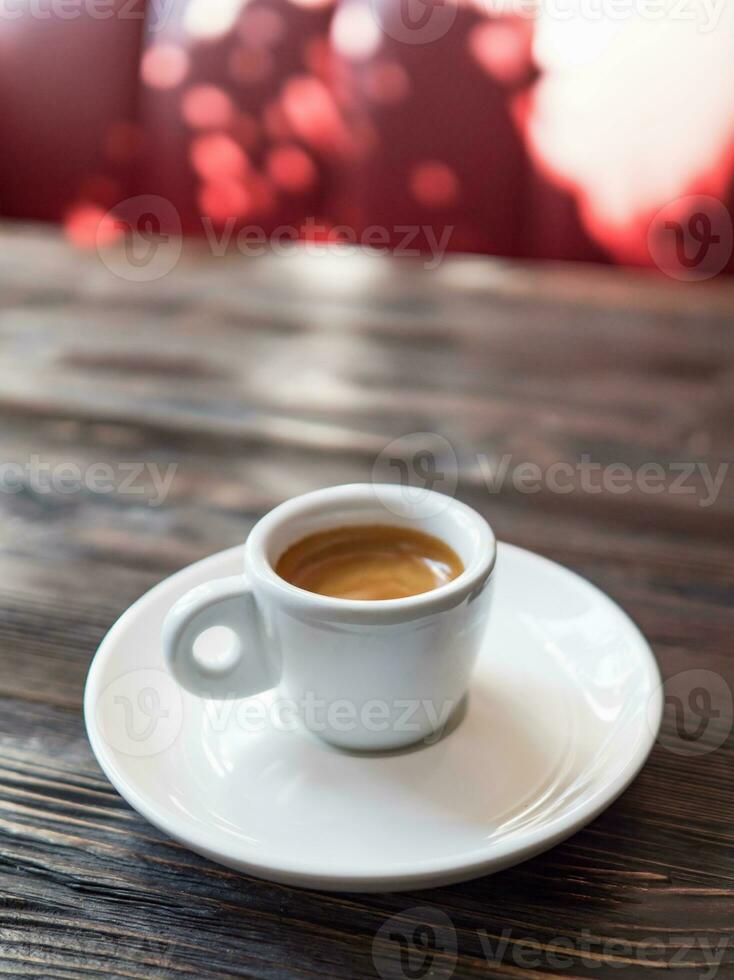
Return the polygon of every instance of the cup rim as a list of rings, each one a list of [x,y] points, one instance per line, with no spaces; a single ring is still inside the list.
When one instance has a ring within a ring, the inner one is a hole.
[[[477,536],[475,553],[460,575],[434,589],[408,597],[378,600],[338,598],[310,592],[288,582],[278,575],[267,556],[266,549],[271,535],[285,523],[310,512],[348,501],[358,502],[362,497],[366,503],[384,503],[386,498],[404,504],[402,496],[405,488],[398,484],[363,483],[338,485],[306,493],[290,499],[277,506],[256,523],[245,544],[245,574],[254,579],[275,599],[297,610],[319,618],[352,622],[392,622],[411,619],[457,605],[477,589],[491,576],[496,560],[496,538],[490,525],[477,511],[460,501],[432,490],[426,490],[424,500],[435,498],[435,503],[471,525]],[[406,514],[406,519],[422,519]]]

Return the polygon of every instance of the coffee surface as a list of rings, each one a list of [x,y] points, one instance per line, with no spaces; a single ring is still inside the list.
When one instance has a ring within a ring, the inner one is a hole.
[[[464,571],[463,564],[454,551],[440,539],[421,531],[384,525],[356,525],[337,528],[307,536],[286,550],[275,566],[276,573],[293,585],[310,592],[333,597],[364,600],[379,600],[403,598],[432,590],[455,578]]]

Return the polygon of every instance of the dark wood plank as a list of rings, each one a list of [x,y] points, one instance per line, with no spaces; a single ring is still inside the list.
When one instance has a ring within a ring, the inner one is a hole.
[[[734,485],[730,472],[710,506],[700,477],[689,494],[629,492],[520,493],[509,481],[494,493],[486,485],[486,464],[509,454],[513,464],[591,459],[602,464],[731,464],[734,459],[734,289],[728,285],[682,286],[644,274],[452,258],[431,274],[408,262],[359,259],[213,257],[192,246],[174,271],[155,283],[133,283],[111,276],[94,253],[78,254],[45,229],[16,227],[0,232],[0,461],[25,467],[17,492],[0,491],[0,973],[21,977],[360,977],[404,975],[394,950],[377,932],[392,915],[408,932],[439,910],[449,916],[459,956],[437,955],[430,976],[533,978],[673,975],[682,979],[734,976],[734,742],[729,715],[715,720],[725,742],[705,755],[678,755],[660,743],[632,787],[593,824],[551,852],[504,873],[458,886],[413,894],[332,895],[288,888],[242,876],[198,858],[147,825],[110,787],[90,753],[80,713],[86,671],[99,639],[128,604],[162,577],[199,557],[242,540],[258,516],[288,496],[324,485],[371,478],[376,458],[390,441],[408,433],[441,433],[454,446],[458,495],[487,515],[501,537],[566,563],[605,589],[633,615],[652,642],[666,678],[690,669],[710,669],[734,689],[731,639],[734,626]],[[117,474],[112,492],[48,490],[27,467],[34,462],[74,465],[82,475],[102,463]],[[149,477],[139,493],[122,492],[118,476],[133,464],[176,469],[163,500]],[[672,713],[663,733],[675,735]]]

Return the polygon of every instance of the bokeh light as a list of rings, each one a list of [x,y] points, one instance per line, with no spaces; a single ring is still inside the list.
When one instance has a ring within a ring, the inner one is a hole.
[[[317,170],[311,158],[306,152],[296,145],[283,145],[274,149],[269,153],[267,161],[267,171],[274,184],[286,191],[293,193],[307,191],[315,184],[317,176]]]
[[[223,128],[230,123],[234,115],[234,108],[230,97],[219,87],[212,85],[197,85],[190,88],[185,92],[182,101],[182,116],[189,126],[195,129]]]
[[[222,179],[205,183],[199,192],[199,204],[202,215],[207,216],[217,223],[223,223],[229,218],[245,216],[251,204],[251,198],[243,183],[233,179]]]
[[[528,25],[519,20],[513,21],[488,21],[475,25],[468,34],[467,42],[469,50],[474,59],[489,76],[504,84],[510,84],[520,81],[527,76],[530,65],[530,50]]]
[[[621,261],[650,263],[646,231],[655,213],[670,201],[694,192],[726,199],[733,161],[734,133],[734,60],[731,53],[734,34],[734,3],[721,4],[716,30],[702,31],[695,20],[669,17],[652,20],[635,13],[620,21],[589,22],[580,6],[562,24],[541,12],[535,25],[532,54],[541,73],[520,117],[525,144],[539,171],[573,195],[587,231]]]
[[[412,195],[422,204],[432,207],[444,207],[455,203],[459,194],[459,181],[452,169],[443,162],[435,161],[423,161],[412,168],[409,179],[409,184]]]
[[[141,77],[144,83],[152,88],[164,90],[172,89],[180,85],[186,76],[189,66],[189,59],[185,50],[173,44],[161,43],[151,47],[143,54],[141,62]]]
[[[217,39],[229,33],[235,25],[241,9],[248,0],[188,0],[183,19],[184,27],[190,36],[197,39],[210,40]]]
[[[285,119],[294,132],[306,143],[317,148],[343,151],[348,147],[350,140],[332,94],[323,82],[313,76],[303,75],[291,78],[284,86],[281,103]]]
[[[330,7],[334,4],[335,0],[288,0],[294,6],[307,9],[318,9]]]
[[[111,214],[103,208],[89,203],[81,203],[70,210],[64,221],[64,229],[67,239],[78,247],[89,248],[110,244],[122,237],[123,231]]]
[[[191,144],[190,157],[193,168],[200,177],[206,180],[215,180],[239,178],[247,171],[248,161],[245,153],[235,140],[223,133],[217,133],[196,138]]]
[[[356,61],[366,60],[375,54],[382,42],[382,33],[371,7],[362,0],[353,0],[338,7],[331,24],[331,40],[334,48],[342,57]]]

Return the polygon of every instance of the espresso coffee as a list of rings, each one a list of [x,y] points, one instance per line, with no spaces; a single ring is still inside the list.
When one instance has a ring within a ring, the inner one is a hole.
[[[449,546],[439,539],[421,531],[384,525],[356,525],[343,527],[309,535],[287,549],[277,562],[275,569],[278,575],[293,585],[313,593],[345,599],[376,600],[405,598],[432,590],[456,578],[464,569],[461,560]]]

